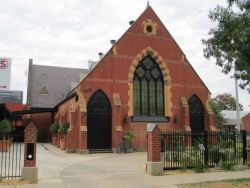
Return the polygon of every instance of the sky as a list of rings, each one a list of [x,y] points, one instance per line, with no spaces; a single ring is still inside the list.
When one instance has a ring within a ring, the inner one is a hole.
[[[11,90],[22,90],[24,93],[24,102],[26,102],[28,60],[33,59],[34,64],[68,67],[81,68],[88,68],[88,60],[98,60],[98,52],[106,53],[111,48],[110,39],[119,39],[124,32],[128,29],[130,20],[136,20],[145,9],[147,4],[147,0],[37,0],[0,0],[0,21],[1,25],[0,34],[0,57],[7,57],[12,58],[12,63]],[[150,4],[181,48],[189,61],[211,92],[213,97],[219,94],[227,92],[235,96],[235,89],[234,80],[230,77],[233,75],[225,75],[221,72],[221,68],[215,65],[215,61],[205,59],[203,55],[203,46],[200,39],[207,39],[209,30],[216,25],[210,21],[207,15],[210,10],[216,7],[217,4],[226,5],[226,0],[184,0],[180,1],[174,0],[151,0]],[[244,105],[244,110],[250,110],[250,94],[245,90],[239,89],[239,102]]]

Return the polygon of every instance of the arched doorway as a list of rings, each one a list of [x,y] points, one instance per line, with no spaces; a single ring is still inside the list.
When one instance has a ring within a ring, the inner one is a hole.
[[[104,92],[100,90],[97,90],[91,97],[88,103],[87,108],[87,130],[88,128],[87,145],[89,150],[110,150],[111,148],[111,130],[112,132],[111,126],[112,128],[111,121],[111,106],[110,102],[108,98]]]
[[[194,95],[188,100],[189,110],[190,125],[192,132],[201,132],[205,129],[204,118],[204,108],[202,103],[199,98],[195,95]]]

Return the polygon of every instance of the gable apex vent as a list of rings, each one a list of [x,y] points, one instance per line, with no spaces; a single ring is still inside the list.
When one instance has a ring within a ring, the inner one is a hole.
[[[40,92],[40,95],[48,95],[48,91],[46,87],[45,86],[43,87],[42,88]]]

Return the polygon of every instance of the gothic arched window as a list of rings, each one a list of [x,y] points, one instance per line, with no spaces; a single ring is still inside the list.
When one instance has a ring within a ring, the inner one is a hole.
[[[164,84],[162,72],[157,63],[152,57],[149,56],[145,56],[141,61],[137,67],[135,71],[133,83],[134,103],[134,116],[164,116]]]

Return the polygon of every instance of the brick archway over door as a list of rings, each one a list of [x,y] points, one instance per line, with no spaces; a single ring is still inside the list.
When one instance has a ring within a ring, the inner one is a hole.
[[[189,110],[190,126],[192,131],[195,132],[200,132],[204,131],[205,127],[204,107],[200,99],[195,95],[194,95],[188,99]]]
[[[112,133],[112,126],[111,105],[109,100],[105,93],[101,90],[97,90],[90,98],[90,99],[87,106],[87,127],[88,131],[87,142],[88,148],[90,151],[93,150],[110,150],[112,146],[112,139],[111,141]]]

